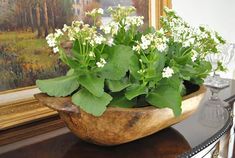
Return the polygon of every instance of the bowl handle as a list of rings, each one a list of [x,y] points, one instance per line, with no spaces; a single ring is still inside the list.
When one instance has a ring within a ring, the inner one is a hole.
[[[79,111],[78,107],[74,105],[71,101],[71,97],[55,97],[47,96],[49,95],[42,93],[38,93],[40,94],[35,94],[34,96],[41,104],[50,108],[57,111],[72,112],[79,113]]]

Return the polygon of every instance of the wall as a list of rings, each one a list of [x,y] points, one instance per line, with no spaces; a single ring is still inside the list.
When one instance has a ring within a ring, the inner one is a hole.
[[[176,10],[179,15],[180,15],[184,18],[191,24],[195,26],[199,25],[200,24],[206,24],[216,30],[229,42],[235,43],[235,7],[234,9],[235,4],[235,0],[172,0],[174,10]]]
[[[172,0],[173,8],[177,13],[193,26],[197,26],[201,24],[205,24],[210,26],[213,29],[217,31],[226,39],[228,43],[235,43],[235,0]],[[229,66],[229,71],[227,73],[222,75],[222,77],[229,78],[233,78],[235,74],[234,75],[235,67],[235,59],[234,59]]]

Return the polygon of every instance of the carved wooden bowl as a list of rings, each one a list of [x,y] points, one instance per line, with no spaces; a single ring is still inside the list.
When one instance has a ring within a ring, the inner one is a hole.
[[[116,145],[125,143],[150,135],[160,130],[170,126],[183,120],[193,114],[196,110],[205,93],[206,89],[202,86],[199,90],[184,97],[182,104],[182,113],[179,117],[175,117],[171,109],[167,108],[160,109],[152,106],[143,107],[139,108],[126,108],[108,107],[102,116],[96,117],[87,113],[80,109],[71,102],[71,97],[58,98],[56,97],[51,97],[45,94],[40,93],[34,96],[43,104],[48,107],[58,111],[59,115],[64,121],[67,125],[70,130],[80,138],[88,142],[100,145]]]

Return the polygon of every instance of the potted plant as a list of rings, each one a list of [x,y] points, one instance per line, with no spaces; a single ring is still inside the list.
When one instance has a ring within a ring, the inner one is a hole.
[[[95,9],[87,13],[93,20],[93,27],[80,21],[74,21],[71,26],[64,25],[63,29],[57,29],[54,33],[50,34],[46,37],[49,46],[53,48],[54,53],[58,52],[60,58],[70,69],[65,76],[44,80],[37,80],[36,85],[44,94],[38,94],[34,96],[45,105],[58,111],[61,117],[66,123],[71,130],[81,138],[92,143],[106,145],[114,145],[124,143],[146,136],[180,121],[184,119],[194,112],[205,92],[205,88],[197,86],[202,84],[204,78],[211,72],[211,64],[205,58],[207,54],[214,53],[218,53],[218,45],[225,42],[218,33],[206,27],[202,26],[194,28],[187,23],[171,9],[165,8],[166,16],[161,18],[161,30],[156,30],[152,28],[148,28],[142,31],[140,29],[143,24],[143,17],[132,15],[136,8],[119,6],[108,10],[113,20],[107,24],[103,25],[100,20],[103,13],[103,9]],[[69,51],[64,49],[61,44],[66,41],[72,41],[72,47]]]

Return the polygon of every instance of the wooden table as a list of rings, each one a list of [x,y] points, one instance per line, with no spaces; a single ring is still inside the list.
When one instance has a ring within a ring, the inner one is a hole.
[[[207,98],[204,99],[197,113],[186,120],[171,127],[139,140],[129,143],[117,146],[109,147],[102,147],[87,143],[79,139],[66,129],[61,129],[65,132],[59,132],[62,130],[55,130],[54,133],[48,136],[43,135],[35,137],[15,143],[10,144],[0,147],[0,152],[4,150],[9,152],[0,154],[0,158],[107,158],[163,158],[186,157],[192,157],[199,158],[207,155],[207,157],[215,157],[219,155],[223,158],[229,157],[232,158],[233,144],[233,135],[234,131],[233,122],[233,117],[231,112],[233,109],[233,103],[235,99],[235,81],[231,81],[231,86],[221,91],[221,97],[227,100],[232,105],[228,109],[229,114],[225,121],[217,127],[210,127],[203,125],[200,119],[200,114],[203,109],[203,103]],[[17,143],[24,144],[17,149]]]

